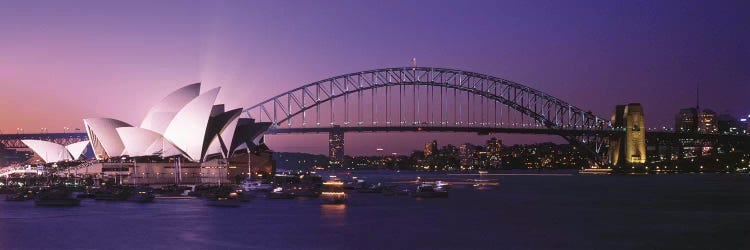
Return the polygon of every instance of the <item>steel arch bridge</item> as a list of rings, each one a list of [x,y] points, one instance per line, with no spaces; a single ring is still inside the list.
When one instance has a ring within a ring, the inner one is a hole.
[[[589,139],[581,137],[589,135],[602,137],[600,131],[614,131],[609,121],[544,92],[512,81],[488,75],[462,70],[426,67],[404,67],[364,71],[342,75],[311,83],[275,96],[244,110],[245,114],[259,122],[271,122],[269,133],[287,133],[320,132],[330,129],[343,127],[348,131],[415,131],[424,129],[428,131],[473,131],[484,127],[491,131],[504,131],[500,128],[519,128],[505,131],[544,131],[540,133],[561,135],[574,145],[581,145]],[[600,151],[601,143],[593,151]]]

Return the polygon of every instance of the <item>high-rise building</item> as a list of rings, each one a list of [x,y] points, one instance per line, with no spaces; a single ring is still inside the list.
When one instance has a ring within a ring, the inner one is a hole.
[[[681,109],[675,118],[675,131],[677,132],[692,133],[697,132],[699,127],[698,122],[699,124],[699,118],[698,109],[694,108],[684,108],[686,109]]]
[[[502,141],[494,137],[487,141],[486,149],[489,163],[489,167],[495,168],[499,168],[501,165],[501,157]]]
[[[333,130],[329,134],[329,166],[333,168],[342,167],[344,162],[344,134],[343,130],[341,130],[339,126],[335,126]]]
[[[435,154],[437,151],[437,144],[436,140],[431,141],[433,142],[428,142],[425,144],[424,151],[424,156],[426,157]]]
[[[460,144],[458,155],[461,167],[470,167],[474,165],[474,157],[473,157],[475,149],[474,145],[466,143],[461,145]]]
[[[637,103],[633,103],[626,105],[617,105],[614,113],[612,117],[612,122],[614,127],[627,129],[624,136],[614,136],[610,139],[609,158],[609,162],[614,165],[619,166],[626,164],[640,164],[645,163],[646,159],[645,122],[645,118],[642,106]]]
[[[701,113],[699,117],[699,129],[700,133],[707,134],[714,134],[718,133],[718,129],[717,125],[716,114],[715,112],[709,109],[704,109]]]
[[[733,134],[731,135],[746,134],[747,132],[747,124],[737,119],[731,115],[727,114],[723,114],[716,117],[717,122],[717,129],[718,133],[725,134]]]

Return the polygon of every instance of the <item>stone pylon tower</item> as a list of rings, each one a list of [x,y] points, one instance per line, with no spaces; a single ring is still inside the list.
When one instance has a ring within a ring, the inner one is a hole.
[[[646,144],[645,135],[646,131],[645,122],[645,118],[642,106],[637,103],[633,103],[626,105],[617,105],[614,113],[612,117],[612,125],[614,128],[624,130],[625,134],[615,135],[610,139],[609,158],[609,163],[618,167],[642,164],[646,163]]]

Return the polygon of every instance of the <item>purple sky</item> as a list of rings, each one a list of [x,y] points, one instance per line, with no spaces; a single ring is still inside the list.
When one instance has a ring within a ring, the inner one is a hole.
[[[420,65],[461,69],[488,74],[522,83],[558,97],[603,117],[609,117],[616,104],[638,101],[644,105],[648,126],[673,126],[674,113],[680,108],[695,105],[695,84],[701,83],[701,106],[737,115],[750,113],[750,16],[746,13],[750,5],[745,1],[524,1],[124,1],[0,1],[0,131],[13,134],[19,126],[30,133],[45,127],[52,131],[61,131],[63,126],[82,127],[81,119],[88,117],[111,117],[138,124],[149,108],[172,90],[193,82],[204,82],[204,89],[223,86],[219,99],[231,108],[250,106],[274,95],[301,85],[337,75],[370,69],[411,65],[411,57],[416,57]],[[375,144],[397,153],[421,148],[425,141],[436,138],[442,143],[481,142],[489,137],[463,134],[369,134],[347,135],[347,154],[373,154]],[[269,138],[269,144],[278,151],[325,152],[326,135],[298,137],[280,136]],[[540,140],[534,137],[498,135],[512,143]]]

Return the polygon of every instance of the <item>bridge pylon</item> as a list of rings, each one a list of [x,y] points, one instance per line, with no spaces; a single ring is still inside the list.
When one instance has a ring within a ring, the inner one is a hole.
[[[612,116],[612,124],[615,129],[619,129],[624,131],[624,133],[612,134],[610,138],[610,146],[608,152],[608,163],[619,169],[630,167],[640,167],[644,165],[646,161],[646,135],[645,118],[643,108],[639,103],[631,103],[626,105],[617,105]]]

